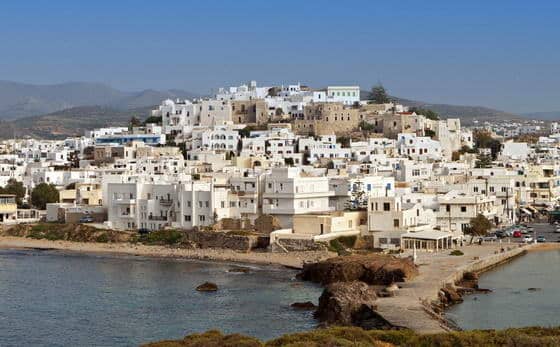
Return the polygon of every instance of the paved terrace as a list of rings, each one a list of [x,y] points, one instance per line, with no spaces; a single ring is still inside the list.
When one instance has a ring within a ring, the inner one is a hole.
[[[533,248],[535,245],[526,245],[520,248],[518,244],[505,242],[479,245],[469,245],[459,248],[464,254],[463,256],[449,256],[450,250],[435,253],[417,252],[418,257],[416,262],[419,266],[419,276],[411,281],[402,284],[402,289],[396,292],[394,297],[378,299],[378,307],[377,312],[390,323],[396,326],[406,327],[420,333],[438,333],[451,330],[426,311],[424,303],[430,303],[438,299],[438,292],[447,283],[452,282],[466,271],[477,271],[501,262],[517,255],[525,249]],[[508,248],[512,250],[500,253],[501,248]],[[406,252],[402,256],[411,256],[412,252]]]

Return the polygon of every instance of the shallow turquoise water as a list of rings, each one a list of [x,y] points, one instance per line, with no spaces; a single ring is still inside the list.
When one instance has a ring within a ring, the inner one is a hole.
[[[560,326],[560,250],[552,250],[551,251],[531,252],[504,265],[482,274],[479,283],[480,287],[493,289],[493,293],[472,295],[464,297],[464,303],[454,306],[447,312],[447,316],[454,320],[462,329],[479,329],[536,326]],[[528,288],[538,288],[538,291],[529,291]]]
[[[214,328],[227,332],[237,332],[267,339],[286,333],[307,330],[317,326],[310,312],[294,311],[288,306],[295,301],[317,301],[322,290],[316,285],[294,281],[295,271],[268,267],[255,267],[249,274],[229,273],[231,265],[183,260],[153,259],[128,256],[87,255],[49,251],[0,250],[0,346],[134,346],[140,343],[163,339],[180,338],[189,333],[205,331]],[[220,290],[214,293],[200,293],[193,289],[205,280],[219,284]]]

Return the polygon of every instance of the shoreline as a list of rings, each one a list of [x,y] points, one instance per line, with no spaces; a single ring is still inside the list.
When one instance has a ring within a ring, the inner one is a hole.
[[[440,293],[442,289],[451,286],[461,279],[466,272],[483,272],[501,265],[530,251],[560,249],[560,244],[527,244],[523,245],[510,243],[494,243],[481,245],[467,245],[460,249],[464,252],[464,256],[451,256],[449,252],[431,253],[419,253],[416,263],[419,267],[419,276],[408,282],[401,283],[402,287],[396,293],[394,297],[377,299],[378,307],[376,311],[382,317],[394,326],[408,328],[419,333],[442,333],[456,330],[452,322],[445,317],[445,310],[434,310],[434,306],[440,305]],[[401,256],[411,256],[405,253]]]
[[[420,333],[439,333],[457,330],[445,316],[446,310],[434,310],[434,306],[440,302],[439,294],[441,290],[460,281],[466,272],[475,272],[479,274],[493,269],[529,252],[553,250],[560,249],[560,243],[530,244],[497,244],[469,245],[462,248],[464,256],[450,256],[449,252],[431,253],[419,253],[417,261],[420,275],[409,282],[401,282],[402,287],[394,297],[378,299],[376,312],[393,326],[407,328]],[[304,252],[282,253],[256,252],[243,253],[225,249],[187,249],[126,243],[95,243],[40,240],[22,237],[0,236],[0,249],[54,250],[80,253],[126,255],[165,259],[189,259],[201,261],[222,262],[251,265],[278,266],[294,269],[301,269],[304,263],[320,261],[335,256],[335,254],[326,252]]]
[[[127,255],[169,259],[188,259],[210,261],[229,262],[243,264],[281,266],[294,269],[301,269],[306,262],[315,262],[334,256],[326,252],[301,252],[285,253],[253,252],[243,253],[225,249],[194,249],[174,248],[163,246],[123,243],[105,243],[62,241],[54,241],[11,236],[0,236],[0,249],[54,250],[75,252],[79,253]]]

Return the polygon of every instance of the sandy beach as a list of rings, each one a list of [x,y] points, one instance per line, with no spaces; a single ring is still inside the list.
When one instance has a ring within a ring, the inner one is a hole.
[[[305,262],[314,262],[337,255],[333,253],[321,252],[292,252],[288,254],[284,253],[255,252],[243,253],[225,249],[188,249],[174,248],[163,246],[149,246],[140,244],[122,243],[86,243],[66,241],[56,241],[42,240],[20,237],[14,237],[0,236],[0,248],[9,249],[50,249],[66,251],[89,253],[104,253],[134,255],[152,257],[179,258],[233,262],[266,265],[277,265],[295,268],[301,268]]]

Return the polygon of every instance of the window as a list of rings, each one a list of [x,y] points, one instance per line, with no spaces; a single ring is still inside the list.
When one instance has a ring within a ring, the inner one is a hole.
[[[383,202],[383,207],[384,211],[390,211],[390,203],[386,202],[384,204]]]
[[[397,227],[395,228],[399,227],[399,219],[394,219],[393,223],[394,227]]]
[[[467,212],[467,207],[465,206],[461,206],[461,212],[464,212],[462,213]]]
[[[191,215],[184,215],[184,218],[185,222],[190,222],[191,220]]]
[[[199,215],[199,220],[200,222],[204,222],[205,220],[205,216],[203,215]]]
[[[446,212],[450,212],[450,205],[448,205],[450,204],[446,205]]]

